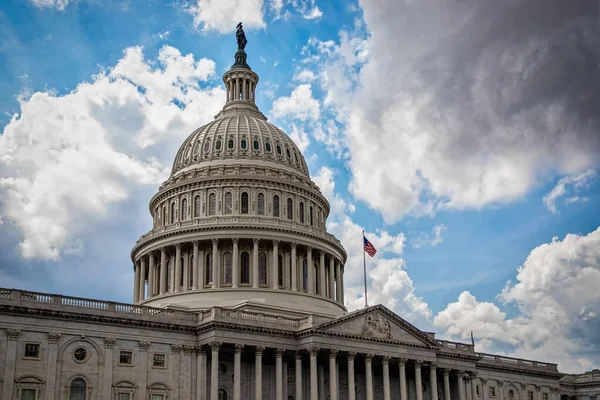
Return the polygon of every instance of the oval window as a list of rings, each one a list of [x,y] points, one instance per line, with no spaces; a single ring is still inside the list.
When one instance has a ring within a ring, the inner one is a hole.
[[[211,141],[207,140],[204,145],[204,152],[209,152],[210,150],[210,142]]]
[[[234,141],[233,139],[229,139],[228,142],[228,149],[233,149],[234,147]]]
[[[241,142],[241,147],[242,149],[246,149],[247,147],[247,141],[246,139],[242,139]]]
[[[254,140],[253,145],[254,150],[258,150],[257,151],[260,149],[259,142],[258,140]]]
[[[265,144],[265,148],[267,152],[271,152],[271,146],[270,142],[266,142]]]

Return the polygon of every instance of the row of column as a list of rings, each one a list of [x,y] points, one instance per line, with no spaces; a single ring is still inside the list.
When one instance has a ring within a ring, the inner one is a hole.
[[[253,80],[246,78],[240,78],[234,78],[229,80],[226,84],[227,93],[226,102],[237,100],[241,100],[250,101],[254,102],[254,98],[255,84]]]
[[[206,265],[205,250],[200,248],[199,241],[192,241],[192,258],[190,263],[189,249],[182,250],[182,244],[176,244],[174,253],[166,247],[156,251],[151,251],[139,257],[135,264],[134,291],[134,302],[140,302],[150,297],[190,290],[190,268],[192,268],[192,281],[191,290],[205,288],[205,268],[212,268],[212,282],[208,287],[215,289],[222,287],[222,256],[219,246],[219,239],[212,239],[212,254],[218,257],[212,257],[212,265]],[[344,304],[343,270],[341,261],[332,254],[310,247],[298,248],[298,243],[289,243],[290,251],[284,253],[283,278],[283,290],[305,291],[309,294],[316,294]],[[268,282],[271,289],[281,289],[279,285],[279,265],[280,241],[271,241],[270,265],[266,265],[266,272],[269,276]],[[232,275],[231,288],[242,286],[240,278],[241,273],[239,239],[232,238]],[[259,288],[259,239],[254,238],[253,242],[252,257],[250,264],[251,271],[249,287]],[[318,255],[318,280],[315,274],[313,256],[315,250]],[[306,258],[307,274],[305,278],[303,271],[303,265],[298,263]],[[174,267],[167,271],[167,256]],[[291,266],[286,265],[288,261],[288,253]],[[183,279],[183,286],[178,285]],[[167,289],[167,281],[171,282]],[[169,271],[170,279],[166,278]],[[305,250],[300,254],[300,249]],[[288,280],[288,270],[290,275]]]

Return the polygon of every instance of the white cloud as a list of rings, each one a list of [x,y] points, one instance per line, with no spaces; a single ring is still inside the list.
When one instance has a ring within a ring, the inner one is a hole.
[[[70,0],[30,0],[32,4],[39,8],[55,8],[58,10],[64,10],[66,6],[70,3]]]
[[[288,20],[293,13],[291,12],[300,14],[305,19],[319,19],[323,14],[317,5],[315,0],[272,0],[269,2],[270,10],[274,15],[275,20],[282,18]]]
[[[524,15],[543,4],[542,0],[516,2],[514,7],[505,8],[494,4],[489,8],[477,7],[473,1],[466,1],[457,7],[441,0],[424,0],[416,3],[364,0],[361,4],[367,31],[341,32],[338,44],[310,39],[304,51],[304,64],[316,73],[324,92],[322,116],[329,110],[344,127],[352,177],[350,189],[357,199],[380,211],[386,222],[393,223],[408,213],[417,215],[432,214],[441,209],[477,209],[520,199],[549,174],[576,175],[596,165],[600,151],[599,119],[584,110],[593,109],[598,96],[596,71],[584,61],[581,51],[599,55],[593,37],[587,33],[595,23],[591,13],[574,19],[566,3],[555,7],[556,21],[549,23],[540,15],[540,21],[519,32],[520,40],[514,41],[515,26],[522,26]],[[563,87],[585,87],[585,95],[557,89]],[[570,82],[575,75],[578,84]]]
[[[595,174],[594,170],[588,170],[578,175],[570,176],[561,178],[553,189],[543,197],[543,202],[548,210],[553,213],[557,213],[558,211],[556,205],[558,199],[566,195],[568,190],[571,189],[576,192],[580,189],[589,187],[590,180],[594,178]],[[578,202],[583,202],[587,201],[587,198],[583,198],[576,196],[565,199],[565,203],[566,205]]]
[[[419,248],[425,246],[435,246],[439,244],[443,243],[443,235],[448,229],[446,225],[442,224],[436,224],[432,229],[430,233],[422,232],[410,241],[414,248]]]
[[[294,124],[292,124],[292,129],[289,135],[296,144],[301,152],[304,153],[304,152],[310,143],[308,136],[305,131]]]
[[[320,106],[318,101],[312,97],[311,84],[303,84],[298,86],[294,89],[289,97],[282,96],[276,99],[273,103],[271,114],[276,118],[287,117],[293,120],[298,120],[302,121],[318,119],[320,114]]]
[[[448,335],[466,339],[472,329],[482,341],[480,350],[494,349],[497,344],[506,343],[514,346],[514,351],[508,353],[521,357],[559,362],[563,371],[580,372],[599,365],[598,350],[600,343],[597,333],[600,326],[600,293],[597,289],[600,285],[600,228],[584,236],[569,234],[561,241],[554,237],[551,243],[540,245],[532,251],[518,271],[515,284],[509,282],[498,297],[508,305],[515,305],[520,315],[509,319],[494,303],[480,302],[468,292],[461,293],[457,303],[452,303],[435,317],[434,325],[445,330]]]
[[[95,223],[106,218],[109,208],[128,199],[144,185],[157,185],[168,175],[169,167],[158,160],[169,159],[179,143],[201,122],[210,120],[217,111],[225,92],[221,89],[201,89],[198,82],[214,75],[214,62],[205,59],[197,60],[191,55],[184,56],[175,48],[165,46],[159,52],[158,63],[145,59],[140,47],[128,48],[113,70],[99,72],[91,82],[80,83],[75,90],[60,96],[50,92],[39,92],[19,99],[21,111],[13,116],[0,137],[0,216],[15,225],[22,233],[21,254],[26,258],[58,259],[64,254],[73,255],[82,254],[86,247],[80,238],[93,230]]]
[[[153,35],[154,37],[159,39],[160,40],[166,40],[171,35],[171,31],[167,30],[168,31],[160,32],[158,33]]]
[[[314,81],[315,79],[316,81],[316,76],[312,71],[307,69],[303,69],[295,74],[293,78],[293,80],[305,83],[305,82],[309,83]]]
[[[239,22],[244,22],[244,28],[258,29],[266,27],[263,17],[263,0],[197,0],[196,4],[187,10],[194,16],[194,24],[203,31],[216,31],[222,34],[233,32]]]

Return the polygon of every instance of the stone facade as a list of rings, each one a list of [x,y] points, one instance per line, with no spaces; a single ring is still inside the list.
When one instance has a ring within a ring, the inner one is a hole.
[[[137,241],[131,253],[134,275],[133,304],[128,304],[0,288],[0,392],[3,400],[111,400],[242,400],[346,400],[514,400],[600,400],[600,374],[561,375],[555,364],[477,353],[472,345],[438,340],[433,333],[423,332],[381,305],[349,313],[344,306],[344,272],[347,254],[339,241],[325,230],[330,204],[310,178],[306,161],[292,140],[278,128],[270,124],[254,103],[258,77],[246,63],[245,51],[238,49],[234,66],[223,77],[227,93],[226,104],[214,121],[193,132],[177,152],[171,175],[149,202],[154,227]]]

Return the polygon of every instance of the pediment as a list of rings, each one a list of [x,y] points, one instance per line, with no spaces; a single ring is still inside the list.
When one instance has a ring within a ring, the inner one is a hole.
[[[429,336],[412,325],[383,306],[375,306],[367,309],[348,314],[344,316],[328,322],[318,327],[319,331],[344,335],[348,335],[360,338],[371,339],[381,339],[428,347],[438,345]]]

